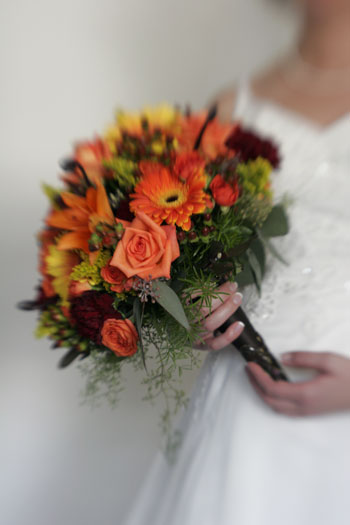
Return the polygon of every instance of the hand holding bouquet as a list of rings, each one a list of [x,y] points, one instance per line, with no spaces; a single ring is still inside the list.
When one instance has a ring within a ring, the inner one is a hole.
[[[119,112],[115,123],[103,137],[76,145],[72,158],[63,162],[62,190],[43,185],[51,204],[43,229],[39,234],[41,280],[36,300],[22,303],[23,309],[38,308],[40,313],[37,335],[52,338],[54,348],[67,348],[59,364],[64,368],[77,358],[89,360],[88,391],[93,394],[101,387],[110,399],[119,391],[122,366],[129,362],[144,370],[144,382],[148,388],[146,397],[151,398],[160,393],[174,397],[176,406],[183,404],[184,394],[177,384],[183,369],[191,366],[198,360],[192,346],[203,337],[202,317],[203,307],[210,311],[213,301],[223,299],[218,286],[225,281],[238,282],[241,286],[254,282],[259,289],[265,266],[265,249],[272,248],[269,237],[288,233],[282,205],[273,206],[270,177],[279,162],[277,147],[237,124],[222,124],[215,117],[215,112],[183,113],[172,107],[164,105],[134,113]],[[242,353],[247,359],[257,359],[274,378],[283,378],[283,373],[253,329],[244,317],[248,338],[241,341]]]

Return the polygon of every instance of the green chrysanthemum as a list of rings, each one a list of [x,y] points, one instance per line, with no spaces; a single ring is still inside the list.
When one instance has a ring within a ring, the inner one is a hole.
[[[94,264],[90,264],[89,260],[87,255],[82,253],[83,261],[74,267],[70,277],[73,280],[82,282],[87,281],[91,286],[95,286],[101,283],[103,280],[100,273],[101,268],[105,266],[109,260],[111,256],[110,251],[101,251],[98,256]]]
[[[253,195],[260,196],[258,195],[270,197],[272,196],[269,183],[270,175],[272,170],[272,166],[269,161],[259,156],[257,159],[249,161],[246,163],[240,163],[237,167],[237,172],[240,177],[240,184],[243,188],[246,191]]]

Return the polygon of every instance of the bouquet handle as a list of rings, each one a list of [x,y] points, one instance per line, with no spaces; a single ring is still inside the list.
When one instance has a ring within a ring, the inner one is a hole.
[[[232,343],[247,362],[253,361],[262,367],[274,380],[280,380],[289,381],[289,380],[281,366],[273,354],[271,353],[261,335],[256,331],[241,306],[229,319],[216,330],[223,333],[233,322],[240,321],[244,323],[245,327],[241,335]]]

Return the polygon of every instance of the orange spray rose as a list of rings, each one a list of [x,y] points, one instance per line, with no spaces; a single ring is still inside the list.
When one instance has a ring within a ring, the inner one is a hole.
[[[137,350],[138,333],[135,327],[131,321],[127,319],[115,319],[106,319],[101,330],[102,342],[105,346],[112,350],[117,356],[127,357],[133,355]]]
[[[213,179],[210,184],[210,189],[217,204],[221,206],[232,206],[237,200],[239,196],[239,187],[237,181],[233,179],[232,183],[227,182],[219,173]]]
[[[110,265],[111,259],[106,266],[102,268],[100,273],[102,277],[106,282],[111,284],[111,291],[114,291],[118,293],[121,293],[125,291],[129,291],[132,287],[133,282],[133,278],[127,278],[125,274],[117,267]]]

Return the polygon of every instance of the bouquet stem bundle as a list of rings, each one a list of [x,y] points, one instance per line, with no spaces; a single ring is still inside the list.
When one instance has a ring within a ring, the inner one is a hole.
[[[255,362],[269,374],[272,379],[279,380],[289,381],[283,369],[275,357],[270,351],[261,335],[256,331],[241,306],[227,321],[220,326],[219,331],[223,332],[233,323],[237,321],[243,322],[245,326],[244,330],[240,336],[234,341],[234,345],[244,359],[248,362]]]

